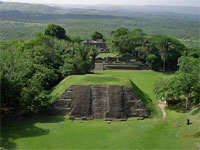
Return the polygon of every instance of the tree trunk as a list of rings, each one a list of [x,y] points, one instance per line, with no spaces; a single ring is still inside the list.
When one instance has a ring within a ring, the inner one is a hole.
[[[139,61],[140,59],[140,53],[138,51],[138,57],[137,55]]]
[[[165,66],[166,62],[165,61],[165,57],[163,60],[163,70],[165,73]]]
[[[189,100],[187,96],[186,99],[186,108],[185,108],[187,112],[188,108],[188,104]]]

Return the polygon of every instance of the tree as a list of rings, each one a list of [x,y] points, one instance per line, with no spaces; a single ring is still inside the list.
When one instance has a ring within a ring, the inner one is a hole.
[[[117,29],[116,31],[112,31],[111,33],[110,46],[113,51],[118,53],[121,54],[126,54],[127,48],[128,31],[128,29],[126,28],[122,28],[124,27]]]
[[[199,91],[200,87],[200,83],[199,78],[200,78],[199,74],[200,70],[200,60],[196,58],[194,58],[190,56],[184,56],[180,58],[179,57],[178,66],[179,64],[179,69],[174,76],[171,77],[166,79],[163,79],[157,82],[155,86],[154,91],[157,97],[158,98],[162,100],[171,101],[179,101],[179,105],[181,109],[185,108],[186,111],[193,106],[199,103],[200,92]]]
[[[96,40],[101,39],[103,39],[103,35],[99,32],[97,31],[92,34],[92,39],[96,41]]]
[[[194,48],[196,49],[192,48],[194,49],[188,49],[185,51],[185,55],[191,56],[195,58],[200,58],[200,48]]]
[[[71,41],[72,39],[72,42],[76,43],[80,43],[84,41],[81,37],[77,36],[73,37],[72,37]]]
[[[153,69],[153,65],[156,60],[157,60],[157,56],[154,54],[149,54],[146,59],[146,63],[150,69]]]
[[[66,33],[65,29],[58,25],[53,24],[49,24],[45,29],[45,35],[46,35],[58,38],[59,39],[66,39],[67,36],[64,34]]]
[[[172,70],[176,70],[177,68],[177,63],[178,59],[183,53],[186,49],[186,47],[177,40],[169,37],[165,35],[154,35],[149,39],[150,45],[150,49],[154,51],[153,53],[157,55],[161,58],[162,62],[162,70],[165,71],[166,71],[166,68]]]
[[[69,75],[76,74],[81,74],[90,73],[94,69],[94,65],[95,59],[97,55],[97,51],[96,47],[86,47],[77,42],[69,42],[65,40],[56,38],[39,33],[37,33],[35,37],[30,41],[23,42],[18,40],[11,42],[6,42],[0,45],[0,64],[1,94],[1,110],[7,110],[10,112],[14,113],[18,112],[23,113],[36,113],[47,110],[50,103],[49,101],[51,97],[48,94],[49,91],[64,78]]]
[[[120,28],[115,31],[114,30],[111,34],[112,37],[111,42],[112,49],[113,49],[117,52],[121,54],[130,54],[136,57],[139,55],[136,50],[137,47],[142,47],[142,45],[144,41],[146,34],[145,35],[141,29],[136,29],[131,31],[127,31],[129,30],[125,28]]]
[[[71,46],[71,50],[65,55],[64,64],[64,65],[60,67],[60,69],[62,73],[63,76],[68,76],[74,74],[84,74],[88,73],[92,70],[94,69],[95,59],[97,55],[97,51],[98,52],[95,46],[89,47],[85,47],[84,45],[74,44],[72,45]]]
[[[146,50],[145,47],[136,47],[135,50],[137,52],[137,56],[136,56],[138,60],[141,60],[143,56],[143,60],[146,54]]]
[[[115,31],[113,31],[111,32],[111,36],[118,37],[122,36],[123,35],[127,35],[128,33],[128,29],[123,27],[122,27],[120,28],[119,28]]]
[[[15,42],[12,43],[14,44],[9,44],[1,45],[6,49],[1,50],[0,57],[0,65],[1,71],[0,69],[1,89],[1,108],[7,108],[9,113],[11,109],[14,111],[19,110],[21,107],[20,99],[21,95],[22,88],[25,86],[28,81],[28,77],[32,72],[32,63],[29,59],[28,60],[25,54],[19,50],[20,45],[16,46]]]
[[[63,45],[57,39],[41,34],[37,34],[33,40],[22,43],[21,44],[13,42],[13,45],[7,44],[0,46],[4,48],[0,54],[0,65],[1,69],[0,72],[2,83],[2,97],[1,101],[4,108],[11,108],[15,112],[22,112],[20,113],[32,112],[36,113],[42,111],[46,109],[49,102],[49,98],[47,95],[47,91],[49,90],[59,82],[60,76],[59,67],[63,64],[62,55],[63,49],[67,49],[65,48],[61,49]]]

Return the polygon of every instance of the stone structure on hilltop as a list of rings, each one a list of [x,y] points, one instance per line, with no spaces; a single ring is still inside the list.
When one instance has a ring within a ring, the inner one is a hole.
[[[98,39],[97,41],[91,40],[87,40],[83,42],[86,46],[90,46],[95,45],[96,47],[99,51],[99,53],[109,53],[109,50],[106,45],[106,41],[105,43],[103,39]]]
[[[54,114],[69,114],[71,119],[83,119],[87,120],[95,118],[103,118],[106,120],[126,120],[127,117],[135,116],[144,117],[150,117],[150,112],[145,106],[142,101],[138,98],[133,89],[127,86],[104,85],[73,85],[64,92],[58,100],[53,103],[52,108]]]
[[[109,57],[106,57],[102,58],[96,58],[95,63],[95,70],[98,71],[114,69],[123,70],[138,70],[147,69],[143,64],[142,62],[136,60],[136,59],[129,58],[125,58]]]

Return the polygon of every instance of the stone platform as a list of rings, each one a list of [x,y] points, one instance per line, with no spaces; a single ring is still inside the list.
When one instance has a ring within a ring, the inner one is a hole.
[[[133,116],[144,117],[150,117],[150,112],[145,106],[142,101],[138,98],[133,89],[127,86],[104,85],[73,85],[65,91],[59,99],[52,104],[52,110],[54,114],[69,114],[71,119],[82,119],[87,120],[95,118],[103,118],[106,120],[125,120],[129,117]]]
[[[125,65],[121,64],[100,64],[96,63],[95,66],[95,71],[111,70],[113,69],[116,70],[140,70],[144,69],[144,67],[140,67],[142,66],[131,64],[133,65],[129,64],[123,64]]]

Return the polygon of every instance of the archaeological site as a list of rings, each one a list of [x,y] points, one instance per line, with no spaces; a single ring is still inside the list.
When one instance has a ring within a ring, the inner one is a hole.
[[[144,117],[150,117],[150,112],[133,90],[133,89],[127,86],[105,85],[74,85],[69,88],[62,94],[58,100],[53,103],[52,108],[54,114],[69,114],[70,119],[79,119],[88,120],[96,118],[103,118],[106,120],[125,120],[129,117],[133,116]]]

